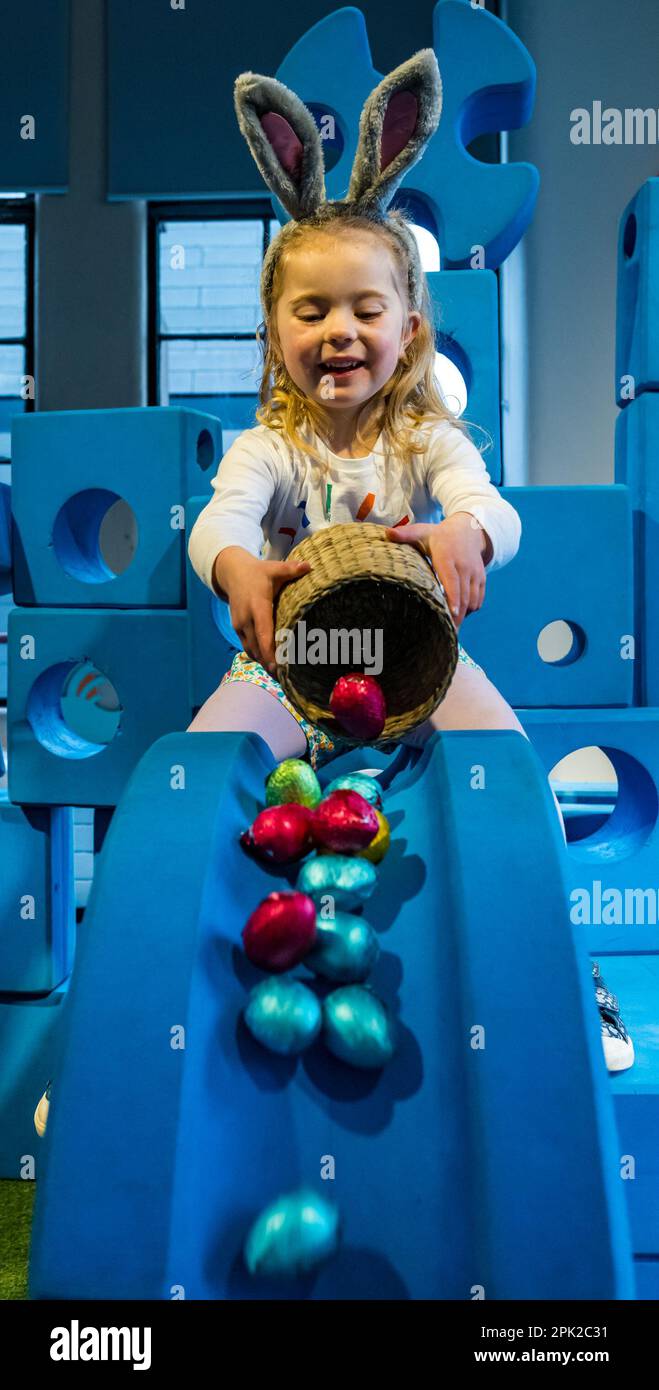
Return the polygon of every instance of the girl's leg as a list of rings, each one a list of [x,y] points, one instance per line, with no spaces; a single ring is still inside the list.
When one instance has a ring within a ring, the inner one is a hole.
[[[512,708],[482,670],[459,661],[447,693],[442,702],[426,721],[408,734],[400,741],[413,747],[422,747],[432,733],[438,730],[479,729],[515,729],[528,739],[527,734]],[[563,839],[567,843],[565,827],[558,801],[550,783],[550,789],[554,801]]]
[[[278,699],[261,686],[244,681],[232,681],[220,687],[209,697],[193,719],[186,732],[255,732],[263,738],[278,762],[289,757],[304,758],[307,750],[307,741],[302,727]]]

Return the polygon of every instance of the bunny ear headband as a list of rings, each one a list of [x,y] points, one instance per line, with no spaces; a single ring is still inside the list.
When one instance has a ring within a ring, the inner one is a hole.
[[[312,114],[297,95],[276,79],[246,71],[235,80],[234,101],[239,125],[264,180],[295,221],[309,221],[320,226],[345,213],[358,214],[385,225],[405,247],[409,268],[410,307],[420,307],[423,279],[416,241],[402,215],[386,211],[406,172],[418,162],[439,123],[442,107],[442,83],[434,51],[424,48],[387,75],[368,97],[361,115],[358,140],[347,196],[343,201],[326,201],[322,141]],[[261,285],[264,306],[269,313],[275,263],[283,247],[284,227],[265,253]]]

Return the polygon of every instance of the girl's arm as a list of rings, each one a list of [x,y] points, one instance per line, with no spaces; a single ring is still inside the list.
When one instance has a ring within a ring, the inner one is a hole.
[[[430,496],[441,505],[446,520],[460,513],[469,514],[481,527],[480,537],[482,542],[484,532],[489,544],[484,549],[482,557],[487,572],[500,568],[513,559],[519,548],[522,529],[521,518],[513,506],[502,496],[492,481],[476,445],[450,422],[446,422],[434,432],[426,458],[426,485]]]
[[[264,433],[255,430],[245,432],[237,438],[222,460],[211,483],[214,495],[198,516],[188,539],[188,554],[193,568],[204,584],[221,597],[227,596],[218,583],[217,562],[220,555],[229,548],[241,551],[254,558],[259,558],[264,540],[262,524],[272,503],[279,480],[278,455]]]
[[[310,571],[309,562],[261,560],[260,554],[264,538],[262,523],[266,518],[280,481],[279,456],[262,431],[246,431],[228,450],[212,483],[214,496],[200,514],[190,534],[188,552],[193,567],[204,583],[228,603],[232,624],[247,654],[271,671],[276,669],[273,613],[275,600],[282,586]]]

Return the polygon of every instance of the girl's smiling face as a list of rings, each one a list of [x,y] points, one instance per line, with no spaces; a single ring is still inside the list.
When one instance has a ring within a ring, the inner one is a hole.
[[[378,393],[392,375],[402,353],[417,332],[421,318],[418,312],[408,311],[405,291],[400,283],[400,274],[393,255],[378,235],[360,234],[321,233],[309,238],[308,245],[291,250],[284,261],[282,286],[276,308],[276,326],[280,349],[287,371],[298,388],[308,397],[331,412],[355,412]]]

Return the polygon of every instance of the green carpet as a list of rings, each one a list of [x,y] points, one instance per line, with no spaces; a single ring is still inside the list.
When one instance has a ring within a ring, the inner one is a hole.
[[[28,1300],[28,1259],[35,1185],[34,1181],[22,1180],[0,1180],[0,1300]]]

